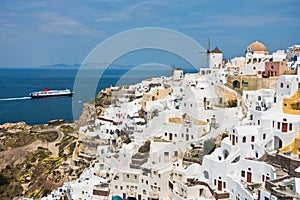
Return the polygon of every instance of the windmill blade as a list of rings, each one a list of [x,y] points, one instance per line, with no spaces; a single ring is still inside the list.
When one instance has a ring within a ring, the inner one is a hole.
[[[206,67],[209,68],[210,62],[210,57],[209,59],[210,55],[210,40],[208,37],[207,44],[207,51],[206,55],[207,53],[206,58]]]
[[[208,38],[207,43],[207,47],[206,50],[207,48],[207,53],[210,53],[210,38]]]

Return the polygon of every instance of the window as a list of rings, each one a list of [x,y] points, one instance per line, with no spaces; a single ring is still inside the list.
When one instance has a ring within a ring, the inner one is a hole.
[[[245,177],[245,171],[242,170],[241,173],[241,177]]]
[[[292,123],[289,123],[289,131],[292,131]]]
[[[205,178],[208,179],[209,179],[209,175],[208,171],[204,171],[203,173]]]
[[[246,136],[243,136],[242,142],[245,143],[246,143]]]
[[[135,175],[134,178],[137,179],[137,175]]]
[[[202,196],[203,194],[203,189],[200,189],[199,192],[199,196]]]
[[[287,85],[287,88],[289,88],[289,85]]]
[[[266,133],[263,133],[263,140],[267,139],[266,138]]]
[[[127,174],[127,178],[129,178],[129,174]]]
[[[282,120],[286,122],[288,120],[286,118],[282,118],[284,119]]]
[[[238,143],[238,137],[236,137],[236,143]]]
[[[226,182],[223,182],[223,187],[226,188]]]
[[[273,120],[272,125],[273,129],[275,126],[275,122]]]
[[[284,87],[284,83],[280,83],[280,87],[283,88]]]
[[[235,163],[239,162],[240,158],[240,156],[238,156],[230,163]]]
[[[243,87],[248,87],[248,82],[243,82]]]
[[[280,122],[277,122],[277,129],[280,129]]]
[[[123,186],[120,186],[120,190],[123,190]]]
[[[118,187],[119,186],[115,185],[115,189],[118,189]]]
[[[143,194],[146,195],[146,190],[143,190]]]
[[[261,96],[258,96],[258,100],[260,101],[261,100]]]
[[[214,185],[216,185],[216,179],[214,179]]]
[[[165,132],[165,136],[167,136],[167,132]]]
[[[174,151],[174,156],[177,157],[178,155],[178,151]]]
[[[146,185],[148,185],[148,180],[146,180]]]
[[[260,120],[257,121],[258,125],[260,125]]]
[[[252,136],[251,138],[251,142],[254,142],[255,140],[255,136]]]

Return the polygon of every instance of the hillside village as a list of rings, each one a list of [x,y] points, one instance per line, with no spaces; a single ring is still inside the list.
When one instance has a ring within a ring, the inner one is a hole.
[[[91,108],[91,104],[86,105],[84,115],[90,116],[87,124],[81,123],[79,129],[79,137],[88,136],[98,141],[88,149],[75,150],[72,162],[77,167],[89,165],[77,179],[65,183],[59,188],[43,199],[84,199],[113,200],[120,199],[137,200],[226,199],[249,200],[253,199],[264,200],[284,200],[300,199],[300,82],[300,45],[295,45],[287,49],[269,53],[265,45],[257,41],[246,47],[245,55],[224,62],[222,52],[218,47],[209,52],[209,67],[200,69],[199,73],[184,74],[182,69],[173,69],[173,77],[150,78],[134,85],[115,87],[110,87],[100,92],[95,108]]]

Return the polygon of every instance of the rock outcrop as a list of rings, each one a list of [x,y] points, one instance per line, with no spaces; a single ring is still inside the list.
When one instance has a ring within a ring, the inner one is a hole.
[[[87,102],[89,103],[84,103],[81,116],[80,117],[76,124],[79,126],[77,127],[83,126],[89,124],[95,120],[96,112],[95,104],[91,102]]]
[[[26,130],[29,130],[33,127],[29,125],[28,125],[24,122],[18,122],[16,123],[7,123],[0,125],[0,131],[14,132]]]
[[[106,89],[100,91],[95,100],[88,102],[83,105],[83,108],[82,113],[77,123],[78,126],[82,126],[93,123],[97,117],[103,116],[106,109],[111,103],[111,98],[112,96],[110,88],[106,88]]]

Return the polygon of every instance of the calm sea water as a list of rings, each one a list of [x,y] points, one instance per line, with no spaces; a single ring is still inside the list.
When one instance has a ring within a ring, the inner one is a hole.
[[[50,89],[64,89],[68,88],[72,90],[77,71],[79,69],[58,69],[40,68],[38,69],[0,69],[0,124],[7,122],[13,122],[24,121],[30,125],[46,123],[50,120],[55,119],[64,119],[69,121],[73,120],[72,105],[72,97],[56,97],[36,99],[30,99],[28,96],[30,92],[43,90],[46,86]],[[126,73],[126,70],[112,69],[105,72],[98,84],[97,91],[98,91],[111,85],[115,85],[120,78]],[[162,75],[171,76],[171,70],[167,70],[162,73],[161,71],[157,74],[150,70],[146,73],[134,72],[126,76],[132,77],[127,81],[129,85],[140,81],[146,78],[152,76]],[[90,77],[86,77],[86,87],[89,87],[89,79],[93,77],[94,73],[91,70]],[[82,105],[87,99],[82,98],[82,102],[77,102]],[[78,114],[75,120],[79,118]]]
[[[73,120],[72,107],[72,97],[58,97],[35,99],[28,98],[30,92],[43,90],[46,86],[50,89],[64,89],[68,88],[72,90],[77,71],[77,69],[0,69],[0,124],[7,122],[13,122],[24,121],[29,124],[37,124],[46,123],[52,119],[58,119]],[[113,74],[109,74],[102,78],[101,83],[98,84],[98,91],[112,84],[113,86],[120,76],[120,74],[111,72]]]

